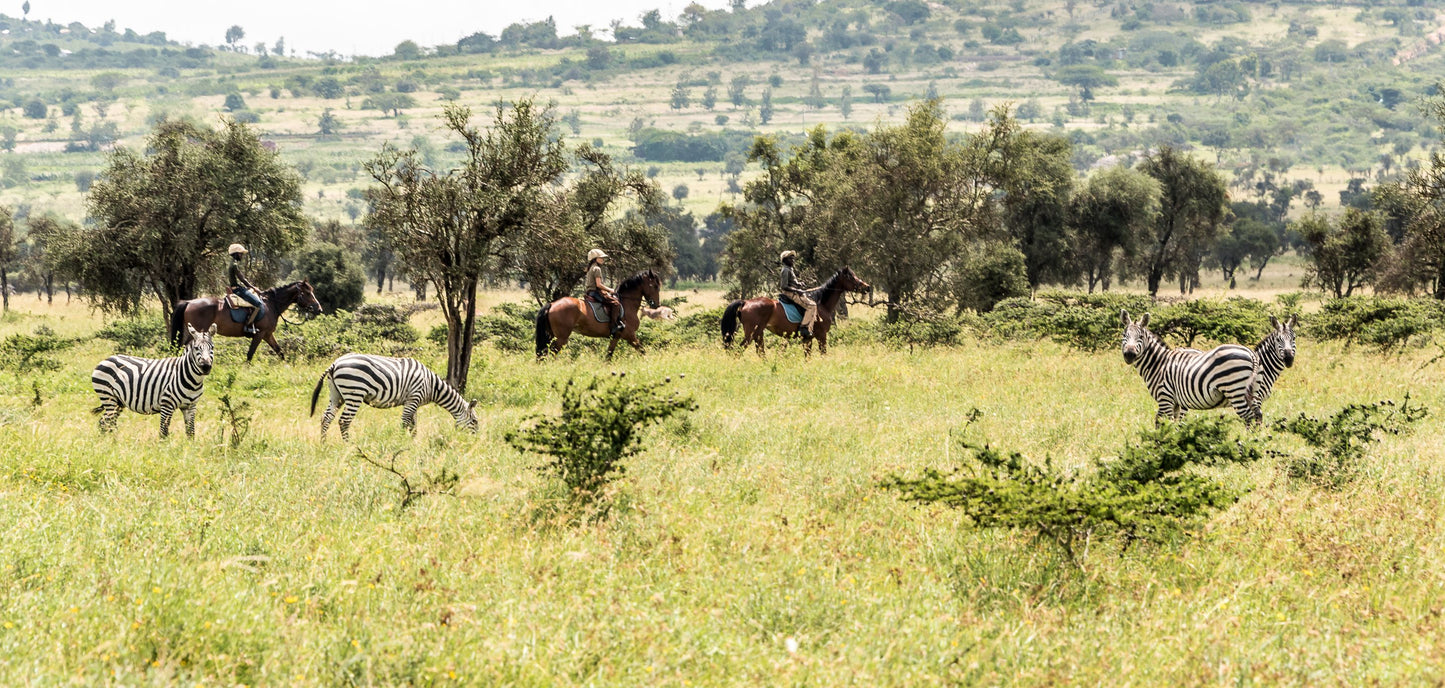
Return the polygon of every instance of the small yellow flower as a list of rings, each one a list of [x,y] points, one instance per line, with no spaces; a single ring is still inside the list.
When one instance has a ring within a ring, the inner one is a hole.
[[[153,587],[152,592],[156,594],[158,594],[162,592],[161,588],[157,586],[158,587]]]
[[[295,604],[299,599],[295,596],[288,596],[283,600],[287,604]]]
[[[4,627],[8,629],[14,628],[14,624],[11,622],[7,621],[5,622],[4,623]]]

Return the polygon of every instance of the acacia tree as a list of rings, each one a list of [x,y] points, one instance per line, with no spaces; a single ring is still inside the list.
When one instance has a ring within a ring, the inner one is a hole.
[[[18,256],[18,250],[14,232],[15,226],[12,208],[0,206],[0,301],[3,301],[3,310],[8,313],[9,300],[8,269]]]
[[[382,231],[413,277],[434,284],[447,326],[447,380],[457,389],[465,392],[473,347],[478,286],[484,279],[500,276],[511,241],[535,223],[540,210],[549,206],[551,189],[568,169],[564,141],[555,135],[556,117],[551,110],[526,99],[509,106],[498,104],[492,126],[483,132],[471,125],[471,109],[450,103],[442,114],[447,129],[461,138],[466,151],[461,167],[440,173],[426,167],[415,150],[403,152],[388,145],[364,167],[377,184],[366,191],[372,205],[367,224]]]
[[[1209,249],[1227,212],[1227,185],[1225,179],[1206,163],[1166,145],[1140,163],[1140,169],[1160,183],[1160,209],[1141,258],[1150,297],[1157,297],[1159,285],[1167,275],[1179,277],[1182,291],[1196,280],[1200,264]]]
[[[584,171],[568,186],[555,188],[548,195],[527,227],[512,243],[507,264],[509,273],[526,283],[533,298],[542,305],[572,293],[581,283],[586,271],[585,255],[590,248],[601,247],[609,254],[611,268],[617,277],[648,268],[661,269],[671,263],[672,254],[664,228],[646,223],[633,213],[612,220],[617,203],[630,196],[644,209],[653,210],[664,204],[663,195],[658,185],[639,170],[618,169],[608,155],[588,145],[582,145],[575,154]]]
[[[1305,250],[1311,262],[1306,284],[1313,284],[1332,293],[1337,298],[1352,295],[1353,291],[1374,279],[1378,267],[1392,247],[1379,214],[1349,207],[1336,223],[1321,214],[1313,213],[1297,222],[1294,227],[1305,243]]]
[[[1146,234],[1153,225],[1159,210],[1160,183],[1148,175],[1121,165],[1094,173],[1070,201],[1070,218],[1074,229],[1075,257],[1092,293],[1097,285],[1108,291],[1116,260],[1122,258],[1125,262],[1134,259]]]
[[[58,257],[76,270],[74,275],[85,287],[85,296],[93,306],[112,312],[134,313],[148,294],[157,296],[168,314],[180,301],[195,298],[202,287],[220,287],[227,245],[236,242],[245,244],[259,261],[262,275],[274,268],[277,259],[304,243],[308,227],[303,214],[299,175],[245,125],[227,119],[218,130],[183,121],[163,121],[155,127],[142,152],[117,146],[87,197],[87,207],[93,225],[82,230],[79,239],[61,248],[71,253]]]
[[[1068,204],[1073,187],[1074,171],[1071,162],[1071,144],[1067,138],[1016,128],[1008,138],[1000,156],[1009,163],[998,167],[998,181],[1003,191],[1004,222],[1015,245],[1024,255],[1027,282],[1032,291],[1045,281],[1073,281],[1078,273],[1070,274],[1071,243]]]
[[[1401,183],[1377,187],[1373,201],[1375,206],[1385,208],[1393,216],[1402,218],[1403,236],[1397,255],[1382,279],[1382,285],[1398,291],[1414,291],[1418,285],[1426,285],[1435,299],[1445,299],[1445,156],[1437,146],[1431,153],[1428,163],[1410,170]],[[1426,102],[1426,112],[1436,119],[1439,130],[1445,135],[1445,95],[1437,95]],[[1437,84],[1437,93],[1445,93],[1445,83]]]
[[[71,238],[80,231],[80,227],[71,221],[58,218],[52,214],[28,218],[25,248],[27,269],[41,286],[46,296],[47,303],[53,302],[54,284],[56,278],[66,279],[67,275],[57,259],[66,252],[63,249]]]

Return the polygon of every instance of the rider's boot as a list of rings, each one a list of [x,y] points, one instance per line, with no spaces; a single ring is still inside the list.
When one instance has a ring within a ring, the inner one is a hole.
[[[243,328],[244,333],[248,335],[253,335],[257,333],[257,330],[254,323],[259,313],[259,309],[253,309],[248,319]]]
[[[811,328],[807,326],[800,326],[799,332],[802,339],[804,340],[808,340],[812,338]]]

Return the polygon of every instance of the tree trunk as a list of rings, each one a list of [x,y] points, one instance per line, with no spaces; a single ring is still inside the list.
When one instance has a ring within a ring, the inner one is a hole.
[[[1263,271],[1267,265],[1271,257],[1266,257],[1264,261],[1260,266],[1254,279],[1254,281],[1258,281],[1261,279]]]
[[[53,305],[53,298],[54,286],[53,288],[54,277],[54,273],[46,273],[44,280],[44,289],[46,297],[47,305]]]
[[[9,307],[9,298],[8,277],[7,270],[2,266],[0,266],[0,295],[3,295],[3,308],[4,312],[8,313]]]
[[[376,270],[377,290],[377,294],[381,296],[385,284],[386,272],[386,267],[384,263],[379,263]]]
[[[467,385],[471,358],[473,350],[478,282],[474,279],[467,279],[460,288],[460,294],[449,293],[439,287],[438,291],[448,322],[448,359],[446,380],[459,392],[465,392]]]

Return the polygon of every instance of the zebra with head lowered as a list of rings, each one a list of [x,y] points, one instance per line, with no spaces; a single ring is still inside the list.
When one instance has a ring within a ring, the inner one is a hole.
[[[1147,312],[1137,321],[1133,321],[1124,309],[1120,314],[1124,329],[1122,348],[1124,360],[1138,369],[1157,405],[1156,423],[1165,416],[1178,420],[1185,410],[1201,410],[1218,408],[1227,402],[1246,423],[1255,424],[1261,420],[1260,410],[1254,399],[1257,370],[1254,350],[1238,345],[1222,345],[1208,352],[1187,348],[1169,349],[1161,339],[1147,329],[1150,316]]]
[[[195,437],[195,406],[203,391],[204,378],[212,371],[214,360],[213,336],[217,326],[213,324],[206,332],[198,332],[187,324],[190,339],[181,356],[162,359],[152,359],[121,355],[112,356],[98,364],[92,373],[92,384],[102,404],[93,411],[100,414],[99,425],[101,432],[114,431],[120,411],[126,407],[140,414],[160,414],[160,438],[167,438],[172,415],[179,408],[183,413],[188,437]]]
[[[322,386],[329,380],[329,404],[322,418],[321,433],[325,434],[332,420],[340,409],[338,424],[343,440],[349,441],[350,425],[362,402],[377,408],[390,408],[403,405],[402,426],[415,437],[415,415],[419,407],[428,403],[436,403],[454,416],[458,427],[477,431],[477,418],[474,411],[475,401],[469,403],[448,383],[414,359],[354,354],[346,354],[335,360],[321,376],[313,392],[310,411],[313,417]]]

